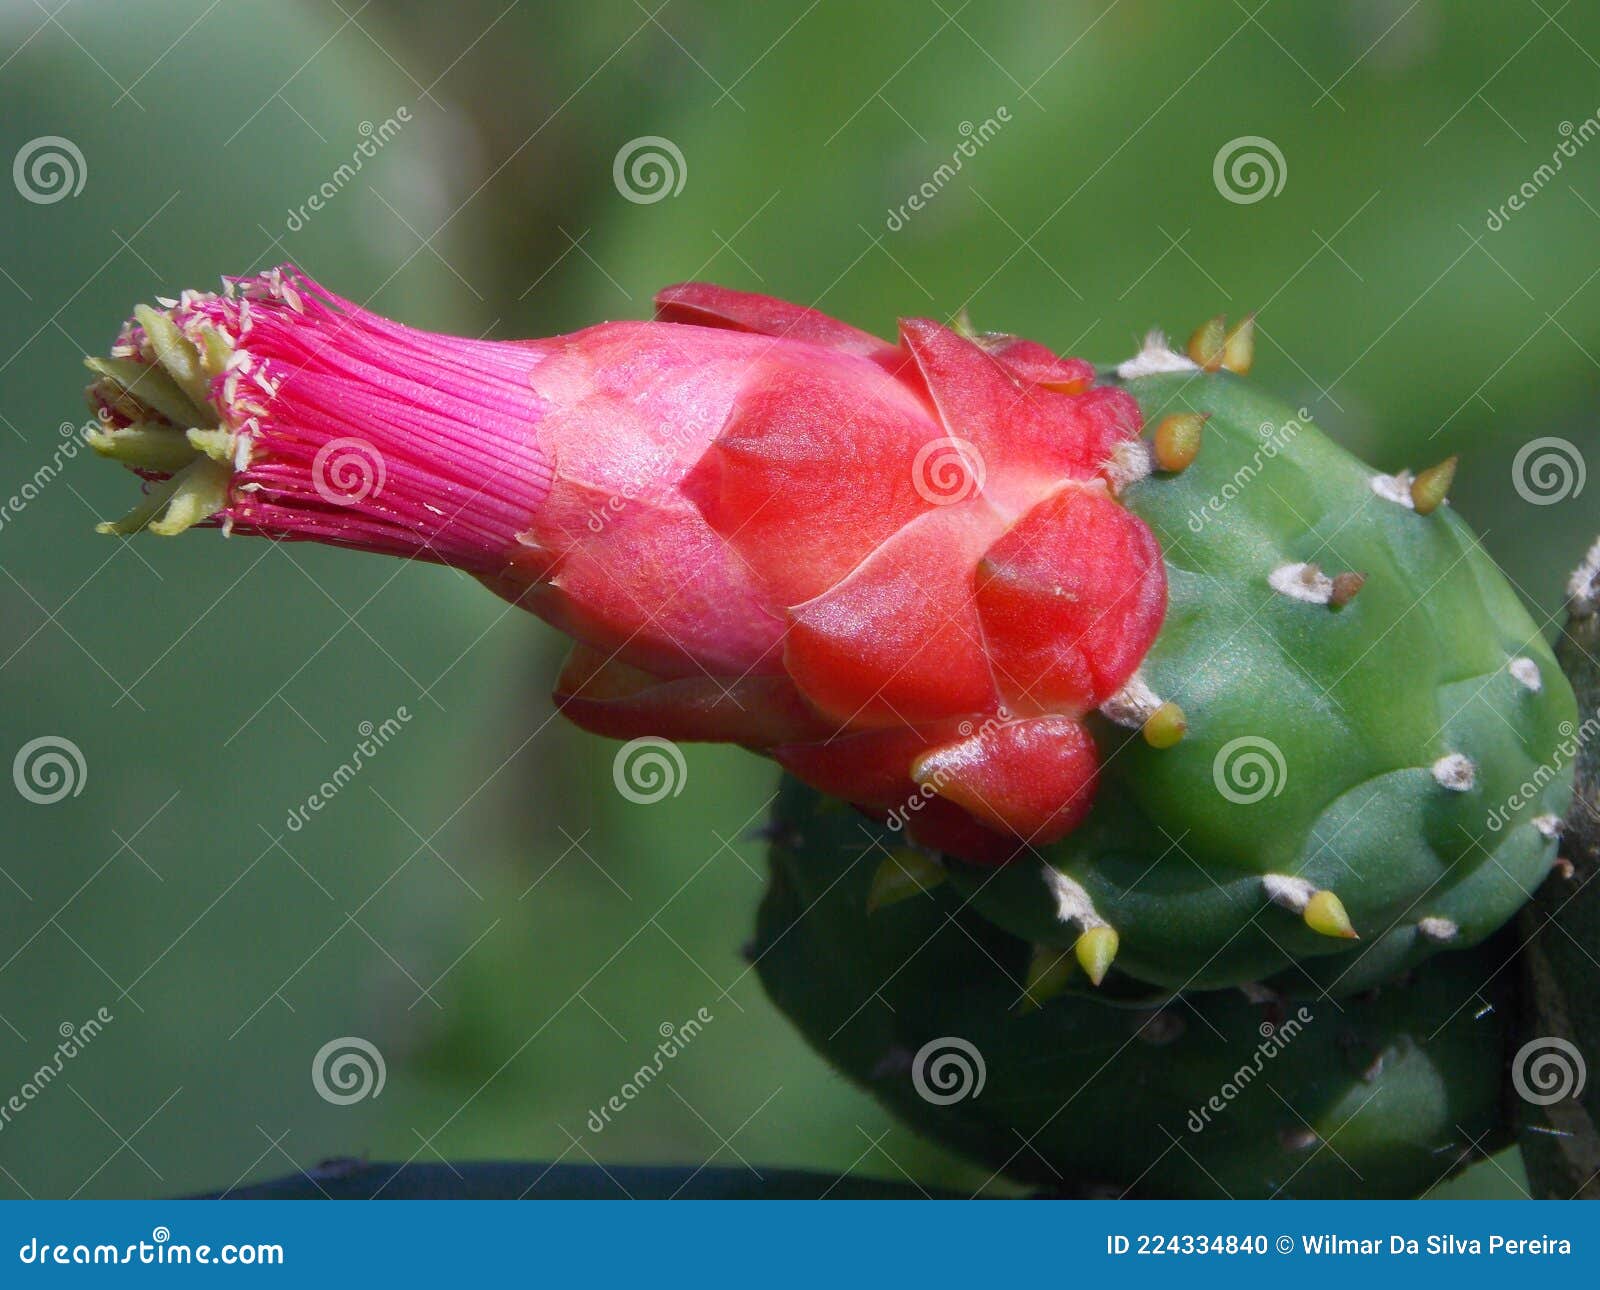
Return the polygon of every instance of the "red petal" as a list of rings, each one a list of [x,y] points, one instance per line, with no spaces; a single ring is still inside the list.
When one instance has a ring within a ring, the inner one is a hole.
[[[719,327],[816,343],[881,361],[891,361],[898,356],[895,346],[816,310],[760,294],[743,292],[696,281],[665,287],[655,295],[656,317],[659,321]]]
[[[679,741],[732,742],[759,749],[780,742],[824,739],[833,732],[833,726],[818,715],[785,677],[751,677],[726,682],[710,677],[664,679],[623,663],[601,651],[579,644],[572,649],[555,686],[554,699],[564,715],[586,730],[617,739],[651,735]]]
[[[885,811],[904,807],[910,798],[920,795],[918,786],[911,778],[910,769],[914,760],[938,742],[960,737],[959,725],[954,721],[920,729],[899,728],[844,735],[827,741],[787,744],[771,749],[771,756],[797,778],[828,795],[842,798],[860,806]]]
[[[1015,837],[988,828],[954,803],[936,796],[926,800],[921,810],[910,814],[906,820],[906,831],[912,839],[923,846],[955,856],[970,863],[992,866],[1004,864],[1025,849],[1025,844]]]
[[[1059,839],[1080,822],[1092,803],[1097,771],[1097,752],[1088,731],[1079,721],[1064,717],[1045,717],[988,725],[966,739],[932,750],[913,763],[912,776],[994,829],[1010,833],[1036,847]]]
[[[728,539],[762,580],[777,605],[794,605],[820,594],[854,568],[875,546],[932,505],[916,490],[913,466],[919,449],[943,432],[918,399],[899,383],[869,367],[854,365],[776,366],[739,399],[719,437],[684,480],[681,492],[697,505],[711,527]]]
[[[1158,544],[1144,523],[1111,498],[1101,485],[1067,485],[1035,506],[986,552],[976,574],[976,603],[1003,702],[1017,712],[1083,712],[1102,703],[1126,682],[1152,643],[1164,617],[1166,598],[1165,572]]]
[[[968,502],[934,510],[900,529],[835,588],[791,610],[792,623],[784,642],[784,665],[805,695],[829,716],[858,727],[908,725],[994,709],[997,699],[973,599],[973,571],[978,557],[1003,531],[1004,521],[979,498]]]
[[[1092,387],[1095,374],[1093,366],[1082,359],[1060,357],[1040,343],[1008,335],[984,335],[976,338],[976,342],[987,353],[1001,362],[1019,379],[1042,385],[1063,393],[1080,394]]]
[[[928,319],[902,320],[902,341],[912,354],[950,435],[976,444],[986,465],[989,492],[1008,498],[1017,485],[1028,495],[1067,478],[1087,479],[1098,473],[1118,442],[1135,437],[1141,425],[1137,405],[1124,392],[1100,388],[1083,395],[1061,393],[1016,378],[1005,362],[985,352],[979,345]]]

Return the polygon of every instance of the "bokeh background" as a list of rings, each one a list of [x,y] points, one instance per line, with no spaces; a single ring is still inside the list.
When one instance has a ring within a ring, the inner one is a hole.
[[[0,753],[55,735],[82,750],[76,792],[48,805],[0,791],[0,1102],[52,1058],[64,1032],[105,1009],[113,1018],[0,1133],[0,1195],[164,1195],[226,1187],[340,1155],[424,1161],[481,1157],[811,1166],[993,1192],[1001,1186],[914,1138],[824,1067],[774,1013],[739,955],[763,882],[757,827],[774,784],[768,766],[732,751],[693,749],[679,795],[637,806],[613,788],[612,747],[554,721],[547,694],[561,648],[553,633],[450,571],[201,533],[179,541],[98,539],[90,526],[131,504],[132,479],[73,450],[85,353],[102,352],[133,303],[287,260],[387,315],[442,329],[511,337],[645,315],[655,286],[695,276],[800,300],[881,332],[901,313],[955,313],[1104,361],[1126,356],[1151,324],[1185,333],[1207,314],[1260,310],[1259,377],[1385,469],[1464,455],[1455,502],[1544,621],[1559,606],[1562,575],[1600,524],[1581,477],[1600,444],[1600,10],[1556,0],[1241,0],[1237,3],[734,0],[457,0],[6,0],[0,7],[0,158],[22,165],[0,189],[0,667]],[[339,1106],[318,1096],[310,1069],[324,1043],[362,1037],[385,1059],[382,1095]],[[596,1133],[587,1119],[653,1053],[661,1032],[706,1009],[714,1018],[658,1082]],[[355,781],[298,833],[285,822],[374,725],[404,709],[410,718]],[[1213,174],[1219,152],[1249,136],[1270,142],[1264,191]],[[647,135],[673,171],[655,193],[614,177],[617,155]],[[965,139],[985,141],[919,211],[893,218]],[[1446,1191],[1514,1193],[1517,1163],[1509,1156]],[[1553,436],[1570,446],[1541,495],[1525,445]],[[66,162],[65,188],[30,169],[42,138]],[[372,137],[383,144],[347,181],[334,175]]]

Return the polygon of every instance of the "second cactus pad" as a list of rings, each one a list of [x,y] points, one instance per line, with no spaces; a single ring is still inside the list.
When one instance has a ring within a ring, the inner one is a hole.
[[[1356,1000],[1253,1001],[1237,990],[1196,993],[1156,1006],[1110,1006],[1104,997],[1042,997],[1076,970],[1070,950],[1049,958],[976,914],[949,882],[910,892],[869,914],[884,866],[896,864],[893,835],[793,781],[786,781],[774,810],[769,884],[750,951],[767,992],[821,1054],[915,1129],[1002,1174],[1062,1193],[1207,1198],[1305,1198],[1410,1196],[1426,1192],[1479,1154],[1505,1146],[1509,1133],[1500,1106],[1510,984],[1504,939],[1422,966],[1403,984]]]
[[[1043,863],[1018,862],[998,871],[950,866],[963,891],[991,921],[1034,943],[1071,948],[1090,932],[1112,941],[1123,986],[1172,991],[1266,982],[1281,992],[1354,993],[1436,952],[1479,943],[1528,899],[1555,859],[1557,824],[1569,804],[1576,703],[1540,632],[1483,546],[1441,497],[1447,473],[1386,476],[1362,464],[1299,413],[1232,375],[1189,369],[1139,376],[1126,383],[1142,407],[1157,469],[1122,494],[1161,542],[1171,596],[1165,623],[1136,680],[1107,708],[1095,732],[1105,762],[1097,802],[1083,828],[1043,851]],[[1163,436],[1186,451],[1162,452]]]

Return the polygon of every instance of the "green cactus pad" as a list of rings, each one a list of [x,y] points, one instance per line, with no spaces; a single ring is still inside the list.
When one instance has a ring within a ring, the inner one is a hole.
[[[1155,700],[1178,704],[1188,727],[1180,742],[1161,749],[1108,719],[1095,727],[1106,765],[1089,823],[1045,852],[1044,860],[1074,881],[1121,940],[1113,972],[1170,992],[1266,982],[1286,994],[1354,994],[1444,949],[1468,949],[1502,926],[1536,889],[1556,856],[1551,823],[1567,811],[1576,705],[1540,632],[1481,545],[1448,505],[1414,510],[1405,478],[1385,479],[1332,442],[1304,416],[1229,373],[1172,372],[1128,381],[1151,428],[1171,413],[1207,413],[1198,457],[1180,473],[1154,473],[1127,488],[1123,498],[1161,540],[1171,589],[1167,620],[1140,673],[1148,688],[1111,713],[1132,727]],[[1071,947],[1080,927],[1062,919],[1040,862],[1025,858],[997,872],[952,865],[955,883],[992,922],[1030,941]],[[1268,875],[1305,880],[1293,889],[1334,891],[1360,939],[1318,934],[1292,908],[1269,899]]]
[[[897,841],[888,831],[788,780],[775,807],[770,884],[751,951],[768,992],[823,1055],[921,1132],[1008,1175],[1061,1193],[1185,1197],[1383,1197],[1421,1194],[1478,1152],[1506,1144],[1498,1086],[1504,1057],[1507,947],[1498,941],[1473,952],[1447,955],[1415,972],[1405,986],[1358,999],[1260,1005],[1237,991],[1195,994],[1154,1009],[1121,1008],[1066,993],[1031,1009],[1022,1007],[1031,946],[987,921],[947,882],[867,914],[874,874]]]

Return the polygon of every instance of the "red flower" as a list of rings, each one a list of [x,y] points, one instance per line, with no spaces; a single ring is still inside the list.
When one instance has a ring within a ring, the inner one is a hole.
[[[474,341],[421,332],[379,318],[286,269],[135,314],[91,390],[102,419],[93,443],[156,482],[147,503],[111,529],[175,532],[204,519],[232,531],[328,542],[455,564],[578,641],[556,689],[563,711],[584,727],[608,735],[736,742],[773,757],[802,779],[905,827],[918,841],[974,860],[996,861],[1070,831],[1091,804],[1097,753],[1082,718],[1124,685],[1153,640],[1165,609],[1164,564],[1152,534],[1114,495],[1126,462],[1141,460],[1139,409],[1122,390],[1096,385],[1091,367],[1011,336],[970,336],[929,320],[905,320],[894,346],[808,308],[695,283],[662,291],[655,321],[609,323],[545,341]]]

